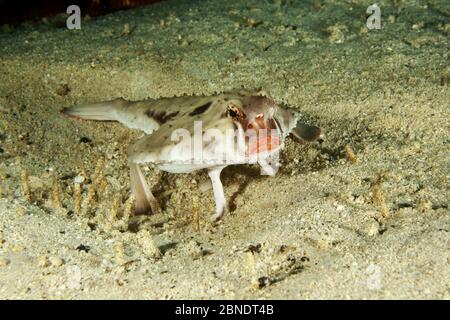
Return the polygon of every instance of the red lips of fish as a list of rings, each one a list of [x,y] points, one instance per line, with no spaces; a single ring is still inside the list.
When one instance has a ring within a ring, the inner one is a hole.
[[[273,151],[279,147],[281,142],[279,134],[274,120],[265,121],[263,115],[260,115],[255,118],[255,120],[247,125],[248,144],[248,154],[251,155],[259,154],[260,153]],[[254,136],[254,135],[256,135],[256,140]]]

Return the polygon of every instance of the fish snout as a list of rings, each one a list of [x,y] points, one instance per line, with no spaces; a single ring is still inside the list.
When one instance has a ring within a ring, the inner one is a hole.
[[[281,138],[275,120],[270,118],[265,119],[264,115],[262,114],[256,116],[253,120],[248,122],[246,136],[250,137],[248,146],[250,155],[257,154],[264,152],[269,152],[273,151],[278,148],[281,144]]]
[[[247,129],[254,130],[264,129],[268,129],[270,127],[268,121],[266,120],[265,119],[263,114],[258,114],[253,120],[248,122],[247,127]]]

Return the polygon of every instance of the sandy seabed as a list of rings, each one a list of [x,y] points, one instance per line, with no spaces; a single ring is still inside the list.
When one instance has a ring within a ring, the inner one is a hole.
[[[449,299],[448,133],[449,125],[449,1],[380,1],[382,30],[366,29],[366,1],[170,1],[95,18],[83,19],[81,31],[65,29],[65,15],[19,26],[2,26],[0,37],[0,299],[94,299],[98,298],[145,299],[261,299],[381,299]],[[228,166],[222,174],[230,211],[217,226],[208,221],[215,207],[206,172],[173,175],[148,167],[144,173],[164,209],[160,215],[131,217],[126,147],[141,134],[114,123],[82,122],[65,118],[58,112],[65,106],[122,97],[130,100],[221,92],[243,87],[268,90],[276,101],[300,110],[307,120],[323,128],[324,141],[301,145],[288,138],[281,157],[282,167],[275,177],[260,176],[257,166]]]

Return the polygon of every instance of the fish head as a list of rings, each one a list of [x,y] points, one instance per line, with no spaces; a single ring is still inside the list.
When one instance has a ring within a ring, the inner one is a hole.
[[[244,133],[246,137],[249,153],[253,154],[262,152],[273,151],[282,145],[283,139],[287,136],[294,126],[298,118],[297,113],[292,110],[280,107],[271,97],[257,94],[250,94],[241,99],[236,101],[230,100],[227,105],[225,115],[232,120],[236,127]]]
[[[226,110],[226,116],[230,118],[234,122],[242,127],[244,131],[250,130],[269,129],[275,129],[275,124],[273,123],[273,119],[277,106],[275,102],[270,97],[252,95],[244,98],[245,99],[234,101],[232,100],[228,102]]]

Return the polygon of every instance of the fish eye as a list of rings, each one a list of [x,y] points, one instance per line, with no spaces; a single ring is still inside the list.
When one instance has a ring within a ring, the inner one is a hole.
[[[245,114],[239,107],[232,103],[231,102],[228,106],[226,115],[234,120],[241,120],[246,118]]]
[[[225,115],[228,117],[232,118],[235,121],[241,121],[245,119],[246,118],[246,114],[244,113],[240,107],[232,102],[230,102],[227,107]]]
[[[237,112],[235,110],[231,109],[229,109],[228,112],[229,116],[233,118],[237,117]]]

